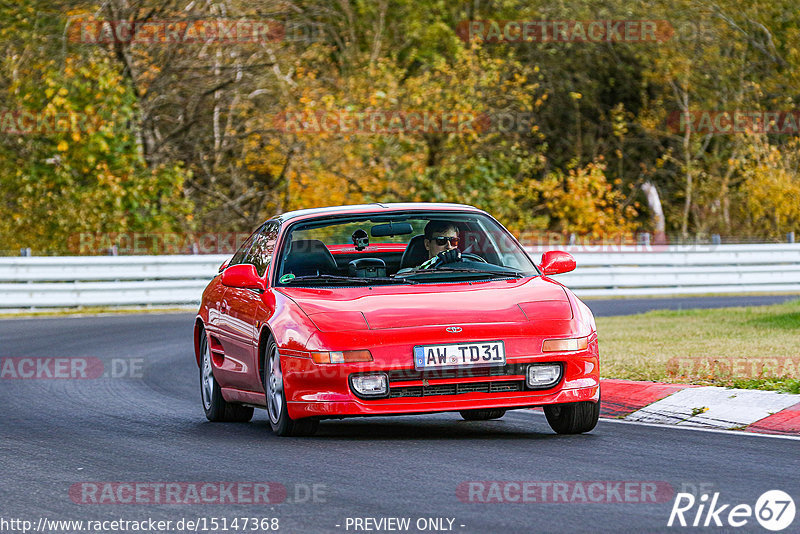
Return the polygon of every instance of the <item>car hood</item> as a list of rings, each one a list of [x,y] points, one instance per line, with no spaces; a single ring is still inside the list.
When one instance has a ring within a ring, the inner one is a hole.
[[[569,300],[563,287],[547,278],[536,277],[525,279],[449,284],[423,284],[412,286],[383,286],[351,288],[278,288],[279,291],[294,301],[312,320],[321,331],[399,328],[452,324],[500,323],[516,323],[542,319],[571,319],[573,315]]]

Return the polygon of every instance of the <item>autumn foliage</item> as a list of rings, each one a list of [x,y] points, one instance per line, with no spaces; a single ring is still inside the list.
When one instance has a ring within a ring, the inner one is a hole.
[[[595,9],[583,2],[443,2],[427,0],[255,1],[227,0],[209,3],[146,0],[70,1],[22,0],[0,6],[0,203],[0,250],[7,254],[29,246],[37,253],[68,253],[70,236],[83,232],[149,232],[248,231],[274,213],[300,208],[367,202],[431,201],[468,203],[486,209],[516,233],[552,232],[595,240],[635,239],[635,233],[654,231],[653,209],[642,192],[643,185],[659,191],[668,234],[681,240],[713,233],[752,239],[779,239],[800,227],[799,132],[738,131],[727,134],[683,128],[674,118],[712,110],[796,111],[800,44],[800,14],[791,0],[700,3],[683,0],[610,1]],[[467,21],[588,21],[604,19],[655,21],[660,29],[656,40],[470,40],[463,31]],[[150,20],[150,28],[179,28],[160,40],[113,33]],[[220,37],[208,28],[233,28],[236,21],[269,29],[267,35]],[[357,121],[359,117],[386,118],[380,127]],[[453,117],[467,118],[467,127],[446,126]]]

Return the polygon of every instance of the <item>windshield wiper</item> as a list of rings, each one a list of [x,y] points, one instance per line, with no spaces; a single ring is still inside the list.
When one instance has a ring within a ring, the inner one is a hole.
[[[308,282],[313,281],[328,282],[350,284],[355,283],[363,285],[372,285],[377,282],[385,282],[411,284],[415,284],[415,281],[402,278],[378,277],[367,278],[357,277],[343,276],[323,274],[317,275],[310,275],[295,277],[291,279],[283,281],[284,284],[293,284],[296,282]]]
[[[406,276],[414,276],[426,273],[471,273],[491,275],[502,277],[507,277],[522,278],[526,275],[518,271],[508,269],[498,270],[488,270],[473,268],[441,267],[442,268],[426,269],[417,269],[407,274]]]

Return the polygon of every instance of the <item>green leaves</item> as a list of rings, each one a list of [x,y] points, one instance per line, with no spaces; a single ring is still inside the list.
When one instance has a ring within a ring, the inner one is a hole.
[[[183,192],[184,172],[180,164],[147,167],[136,142],[137,100],[122,77],[113,58],[97,49],[69,51],[60,64],[49,59],[44,48],[40,56],[30,49],[32,70],[15,72],[15,89],[4,95],[3,108],[13,116],[22,117],[23,130],[4,132],[0,141],[0,179],[3,221],[0,225],[0,240],[7,251],[29,246],[37,253],[70,253],[74,235],[80,232],[165,231],[183,228],[192,209]]]
[[[225,17],[233,19],[274,18],[294,28],[291,39],[254,43],[79,43],[72,39],[77,21],[89,18],[137,20],[154,10],[156,19],[219,19],[221,4],[136,1],[23,0],[0,8],[0,113],[0,182],[0,236],[7,251],[26,246],[64,253],[66,237],[79,228],[94,231],[186,229],[197,225],[204,230],[246,230],[276,212],[296,208],[367,201],[449,201],[471,203],[489,210],[516,232],[539,230],[595,236],[654,229],[645,209],[638,209],[641,183],[656,184],[663,205],[668,232],[737,234],[765,238],[800,230],[795,135],[685,135],[668,127],[669,114],[686,110],[794,110],[798,105],[800,46],[799,15],[793,0],[698,3],[693,0],[606,0],[593,7],[581,2],[451,2],[444,0],[299,0],[265,14],[245,0],[225,1]],[[675,33],[657,42],[564,42],[466,43],[457,29],[469,20],[522,21],[586,21],[603,19],[657,21],[670,24]],[[378,113],[472,114],[477,127],[466,131],[286,131],[277,119],[284,113]],[[34,118],[20,127],[20,113]]]

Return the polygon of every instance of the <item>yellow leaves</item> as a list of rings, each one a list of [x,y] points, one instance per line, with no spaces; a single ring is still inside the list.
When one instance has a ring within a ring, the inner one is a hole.
[[[61,152],[65,152],[67,151],[69,147],[68,143],[64,140],[63,140],[59,142],[57,146],[57,150]]]
[[[752,226],[749,230],[761,233],[781,233],[795,229],[800,222],[800,205],[797,200],[800,196],[800,178],[797,171],[797,166],[790,154],[795,154],[800,147],[798,141],[794,140],[787,149],[792,148],[783,154],[775,147],[756,142],[751,145],[752,157],[740,160],[739,169],[745,180],[741,188],[743,200],[741,208]]]
[[[552,217],[556,219],[561,231],[568,233],[588,234],[595,238],[615,237],[633,231],[636,225],[632,218],[636,213],[629,208],[623,210],[624,197],[606,180],[603,164],[595,163],[582,168],[570,169],[566,174],[560,171],[548,174],[537,187]]]

